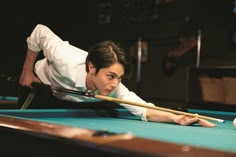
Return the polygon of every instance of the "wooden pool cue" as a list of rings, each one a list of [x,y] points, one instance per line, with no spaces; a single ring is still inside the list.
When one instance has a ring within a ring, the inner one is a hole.
[[[193,117],[197,117],[203,119],[215,121],[219,122],[224,123],[224,120],[222,119],[215,118],[191,113],[179,111],[166,108],[161,107],[153,106],[147,104],[130,101],[122,99],[110,97],[109,96],[105,96],[97,94],[95,94],[91,92],[78,91],[67,89],[55,87],[51,87],[51,89],[59,92],[63,92],[67,93],[80,95],[88,97],[92,97],[103,100],[112,102],[128,104],[129,105],[137,106],[151,109],[163,111],[169,112],[171,113],[184,115]]]

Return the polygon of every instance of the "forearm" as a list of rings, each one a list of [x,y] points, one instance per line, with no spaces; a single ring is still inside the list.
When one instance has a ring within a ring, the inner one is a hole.
[[[25,60],[22,71],[19,82],[20,85],[24,86],[31,87],[32,82],[39,82],[38,78],[34,75],[34,64],[37,58],[38,54],[38,53],[33,51],[29,49],[27,49],[27,52]]]
[[[177,115],[167,112],[156,110],[151,109],[147,109],[146,112],[146,117],[148,121],[163,122],[176,123]]]
[[[23,67],[23,69],[21,70],[29,71],[33,72],[34,64],[37,58],[38,54],[38,53],[33,51],[29,49],[27,49],[27,51],[25,61]]]
[[[190,117],[183,115],[177,115],[172,113],[156,110],[151,109],[147,109],[146,112],[146,117],[148,121],[160,122],[177,123],[175,124],[186,125],[191,125],[197,123],[202,126],[207,127],[213,127],[217,126],[215,124],[203,119],[198,118],[197,114],[196,117]]]

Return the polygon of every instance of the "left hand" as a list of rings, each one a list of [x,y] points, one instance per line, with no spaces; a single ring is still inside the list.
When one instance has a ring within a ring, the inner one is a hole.
[[[198,117],[191,117],[184,115],[179,115],[177,119],[175,119],[175,122],[181,125],[191,125],[195,123],[197,123],[201,125],[201,126],[208,127],[213,128],[211,127],[216,127],[217,125],[206,120],[202,119]]]

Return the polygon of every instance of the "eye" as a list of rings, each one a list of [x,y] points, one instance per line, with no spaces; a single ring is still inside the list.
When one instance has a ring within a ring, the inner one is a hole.
[[[115,76],[111,74],[108,74],[107,76],[109,80],[111,80],[115,78]]]

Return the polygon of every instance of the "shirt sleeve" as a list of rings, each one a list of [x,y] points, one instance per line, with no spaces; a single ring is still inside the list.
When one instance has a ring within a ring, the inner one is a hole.
[[[64,41],[60,38],[46,26],[41,24],[38,24],[34,29],[31,34],[27,39],[28,48],[33,51],[36,52],[44,51],[43,52],[45,57],[50,60],[55,54],[55,53],[60,46],[64,44],[68,44],[68,42]]]
[[[136,94],[135,93],[131,91],[121,83],[120,84],[117,88],[114,93],[116,96],[118,98],[126,100],[130,100],[134,102],[140,103],[152,106],[156,106],[154,104],[150,103],[149,103],[145,101]],[[142,120],[147,121],[146,116],[146,112],[147,108],[137,106],[126,104],[119,104],[122,106],[126,108],[133,114],[137,116],[141,117]]]

